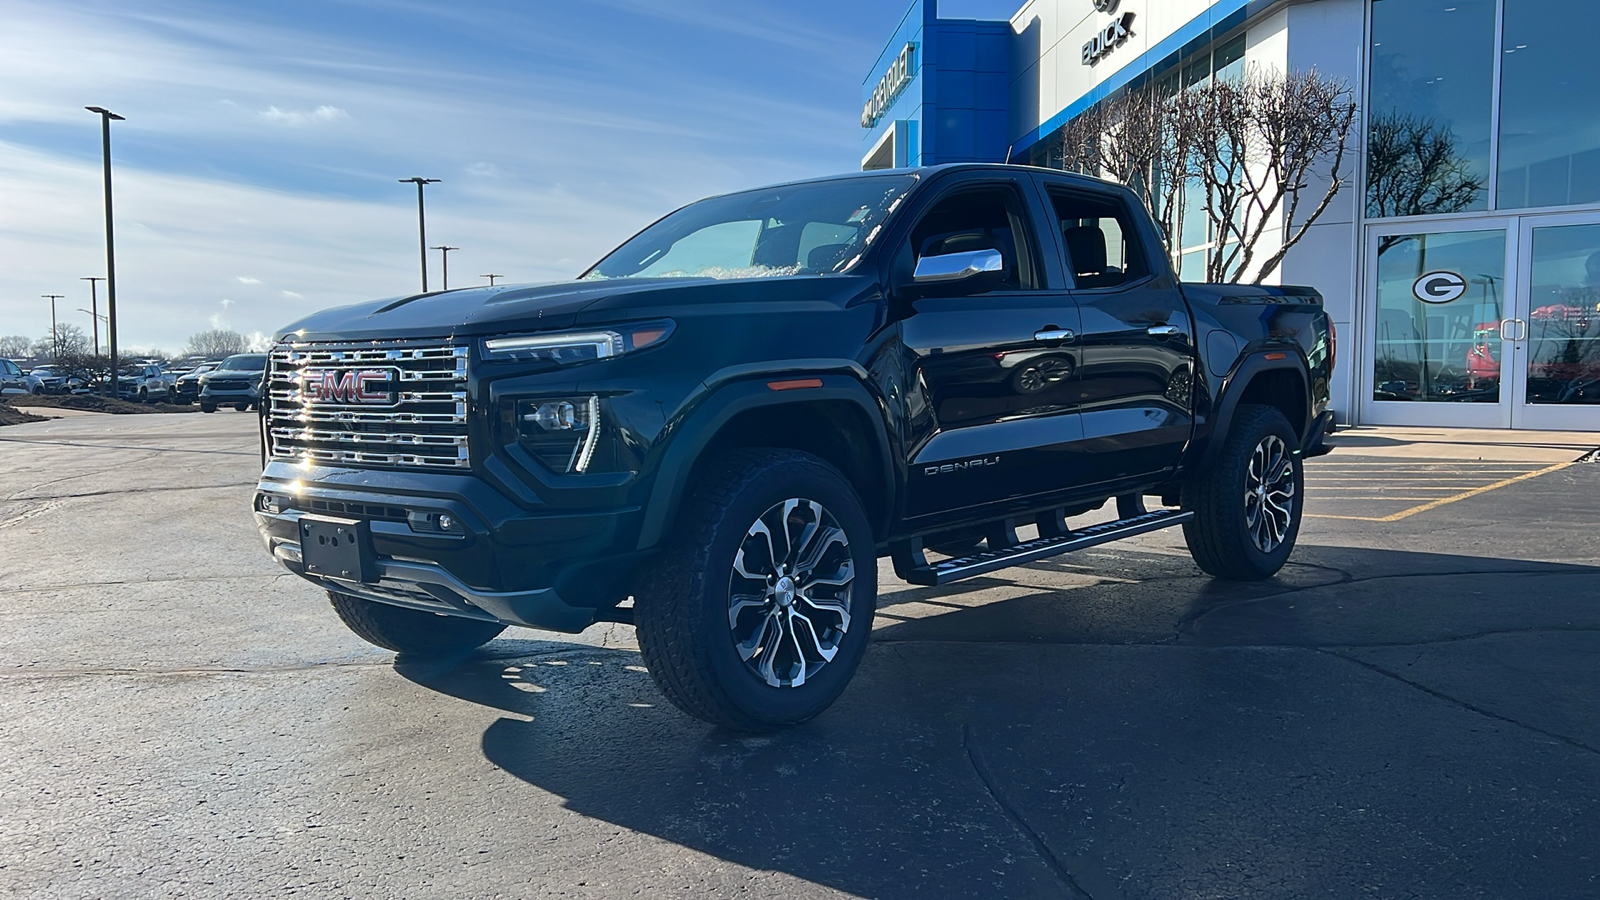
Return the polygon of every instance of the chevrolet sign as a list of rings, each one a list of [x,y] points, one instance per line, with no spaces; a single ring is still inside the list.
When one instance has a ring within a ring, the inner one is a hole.
[[[864,106],[861,119],[862,128],[869,129],[875,127],[889,107],[912,80],[915,72],[915,44],[907,43],[901,52],[890,65]]]

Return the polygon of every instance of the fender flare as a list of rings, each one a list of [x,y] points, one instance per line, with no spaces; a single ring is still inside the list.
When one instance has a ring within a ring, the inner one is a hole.
[[[1221,384],[1221,402],[1218,406],[1206,439],[1206,444],[1198,469],[1208,469],[1220,452],[1227,435],[1245,387],[1258,375],[1266,372],[1284,370],[1295,373],[1299,378],[1304,395],[1305,421],[1297,423],[1291,422],[1304,446],[1315,417],[1311,415],[1313,406],[1308,375],[1309,368],[1300,348],[1261,348],[1242,356],[1233,369]],[[1265,357],[1270,353],[1285,353],[1284,359],[1272,360]]]
[[[814,376],[823,382],[822,387],[788,391],[777,391],[767,386],[767,377],[730,382],[719,387],[700,400],[684,420],[667,425],[667,445],[655,475],[641,524],[637,548],[643,550],[658,546],[678,514],[694,464],[723,427],[740,414],[755,409],[821,401],[843,401],[856,405],[872,425],[877,474],[887,488],[884,508],[872,524],[879,533],[884,533],[898,501],[898,490],[883,414],[866,387],[854,377],[835,374],[798,372],[790,369],[764,373],[768,376],[780,375],[785,379]]]

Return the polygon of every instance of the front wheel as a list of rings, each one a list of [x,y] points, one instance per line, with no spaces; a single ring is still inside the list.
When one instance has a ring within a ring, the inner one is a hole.
[[[347,627],[358,636],[377,646],[407,655],[421,657],[445,655],[467,651],[486,643],[501,633],[506,626],[499,623],[442,615],[385,604],[329,590],[328,597],[335,611]]]
[[[217,408],[214,403],[207,403],[202,401],[200,404],[200,408],[203,413],[215,413]]]
[[[1218,457],[1211,467],[1182,486],[1183,508],[1196,514],[1182,529],[1192,556],[1202,570],[1220,579],[1248,581],[1269,578],[1282,568],[1294,548],[1301,520],[1303,497],[1303,470],[1298,437],[1283,413],[1272,406],[1240,405]]]
[[[876,600],[876,558],[873,533],[855,490],[838,470],[815,456],[786,449],[733,451],[707,463],[690,487],[676,534],[636,591],[637,637],[646,666],[665,695],[682,710],[712,724],[745,731],[767,731],[801,723],[821,713],[840,696],[862,659],[870,636]]]

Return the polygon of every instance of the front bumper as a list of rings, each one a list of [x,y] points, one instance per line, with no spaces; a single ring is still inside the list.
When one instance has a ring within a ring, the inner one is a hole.
[[[326,589],[396,606],[487,621],[494,621],[576,634],[597,620],[596,609],[568,605],[553,588],[498,592],[476,590],[436,564],[381,558],[376,564],[379,580],[375,582],[355,582],[306,575],[302,567],[300,546],[286,541],[273,546],[273,555],[290,570]]]
[[[626,612],[615,608],[631,591],[632,573],[647,554],[636,550],[640,513],[636,507],[566,512],[527,501],[515,502],[475,475],[300,465],[273,460],[258,483],[255,517],[267,550],[290,571],[324,588],[398,606],[576,634],[595,621],[626,621]],[[377,579],[366,583],[306,574],[301,561],[299,518],[308,514],[367,520],[371,534]],[[456,533],[441,533],[424,525],[446,514],[458,524]],[[262,497],[269,494],[288,507],[275,512],[262,509]]]

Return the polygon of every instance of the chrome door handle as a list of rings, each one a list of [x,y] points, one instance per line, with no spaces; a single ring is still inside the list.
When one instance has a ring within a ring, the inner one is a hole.
[[[1502,341],[1515,343],[1525,341],[1528,336],[1528,323],[1518,318],[1507,318],[1500,322],[1499,330]],[[1508,326],[1514,326],[1514,337],[1507,333]]]
[[[1160,324],[1147,327],[1147,334],[1159,338],[1165,338],[1178,335],[1182,332],[1179,327],[1168,324]]]
[[[1037,331],[1034,336],[1035,341],[1071,341],[1075,339],[1076,335],[1072,330],[1064,329],[1048,329]]]

